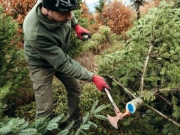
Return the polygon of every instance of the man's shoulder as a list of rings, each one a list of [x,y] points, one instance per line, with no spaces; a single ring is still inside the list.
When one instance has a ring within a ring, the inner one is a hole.
[[[35,6],[27,15],[24,20],[23,25],[23,31],[25,35],[28,40],[36,40],[37,36],[36,38],[36,34],[37,32],[39,27],[39,23],[40,23],[36,13]]]
[[[27,38],[27,39],[32,40],[36,40],[34,39],[36,36],[36,34],[38,30],[39,25],[39,21],[35,15],[33,16],[28,16],[30,15],[26,16],[26,17],[23,24],[23,31],[25,35]],[[32,37],[33,36],[35,37]]]
[[[38,0],[36,4],[34,6],[29,12],[26,16],[23,23],[23,31],[25,35],[28,40],[36,40],[37,37],[36,36],[40,23],[40,22],[37,15],[37,10],[42,1],[43,0]]]

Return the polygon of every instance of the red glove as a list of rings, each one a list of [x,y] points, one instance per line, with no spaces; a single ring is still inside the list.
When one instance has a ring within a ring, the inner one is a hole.
[[[98,90],[102,91],[104,87],[105,88],[110,89],[109,85],[107,83],[104,79],[104,78],[100,76],[94,75],[92,79],[92,80],[98,89]]]
[[[82,27],[78,24],[77,25],[76,24],[74,28],[76,35],[77,33],[77,35],[81,40],[85,40],[87,39],[83,39],[83,35],[87,35],[89,39],[90,37],[91,39],[91,32]]]

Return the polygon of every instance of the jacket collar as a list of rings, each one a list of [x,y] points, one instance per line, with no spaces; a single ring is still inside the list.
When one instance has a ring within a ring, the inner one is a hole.
[[[55,29],[55,28],[60,26],[61,25],[63,24],[61,23],[53,22],[49,20],[41,13],[41,9],[42,3],[38,5],[36,9],[36,12],[39,19],[41,23],[45,25],[49,30],[51,30]]]

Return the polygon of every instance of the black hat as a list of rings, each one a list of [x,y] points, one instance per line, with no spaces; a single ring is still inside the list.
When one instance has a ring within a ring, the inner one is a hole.
[[[66,12],[71,11],[75,9],[77,5],[77,0],[42,0],[42,5],[43,7],[53,11]]]

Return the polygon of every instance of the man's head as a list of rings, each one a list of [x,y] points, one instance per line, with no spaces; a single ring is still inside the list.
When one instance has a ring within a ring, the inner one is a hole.
[[[77,5],[77,0],[42,0],[42,6],[47,9],[54,11],[65,12],[71,11],[75,9]]]
[[[42,10],[41,10],[42,12],[49,20],[62,23],[66,23],[70,20],[72,19],[72,10],[74,10],[76,8],[77,4],[77,0],[42,0]]]

